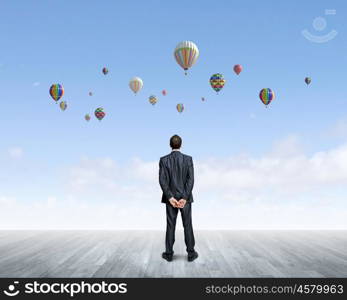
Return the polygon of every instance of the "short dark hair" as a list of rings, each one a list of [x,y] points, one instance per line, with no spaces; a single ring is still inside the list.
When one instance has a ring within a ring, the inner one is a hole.
[[[181,148],[182,142],[182,141],[181,137],[177,135],[173,135],[170,139],[170,147],[173,149],[177,149]]]

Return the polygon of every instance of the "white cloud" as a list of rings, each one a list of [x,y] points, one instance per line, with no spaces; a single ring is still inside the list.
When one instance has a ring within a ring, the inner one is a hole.
[[[298,148],[293,144],[297,143],[296,139],[290,139],[275,145],[274,150],[260,158],[253,158],[248,156],[242,157],[232,157],[228,159],[217,159],[210,161],[200,162],[197,166],[198,179],[201,183],[201,189],[209,189],[213,188],[217,189],[234,190],[253,190],[256,192],[261,192],[267,187],[278,190],[290,189],[292,193],[296,191],[300,192],[304,189],[321,188],[339,184],[343,184],[347,182],[347,144],[328,151],[316,152],[311,156],[307,156],[298,150]]]
[[[329,129],[325,132],[325,135],[331,136],[339,138],[346,138],[347,136],[347,119],[340,119]]]
[[[0,197],[0,226],[2,230],[7,229],[108,229],[140,229],[163,228],[165,223],[164,206],[157,205],[157,210],[152,210],[148,209],[144,206],[128,204],[123,206],[119,200],[111,202],[102,202],[94,201],[93,203],[85,201],[82,199],[77,199],[70,195],[64,199],[60,199],[56,197],[50,197],[46,199],[37,200],[33,203],[6,197]]]
[[[329,150],[306,155],[297,137],[291,136],[274,144],[271,150],[261,157],[255,157],[245,154],[224,158],[212,158],[204,160],[195,160],[195,177],[193,218],[195,228],[214,229],[214,228],[235,229],[347,229],[347,203],[346,199],[347,165],[347,143]],[[125,163],[118,163],[110,158],[94,159],[84,157],[78,164],[71,166],[65,176],[65,196],[51,196],[33,203],[6,197],[0,198],[0,228],[41,228],[136,229],[165,228],[165,207],[160,203],[161,193],[158,181],[158,161],[147,161],[137,158]]]
[[[301,142],[299,137],[295,135],[289,135],[289,136],[281,140],[275,142],[268,156],[273,157],[288,157],[296,155],[301,155],[299,154],[303,153],[304,149],[302,142]]]
[[[17,147],[12,147],[8,149],[8,153],[10,157],[14,159],[18,159],[22,158],[22,157],[24,153],[23,149],[20,147],[15,146]]]

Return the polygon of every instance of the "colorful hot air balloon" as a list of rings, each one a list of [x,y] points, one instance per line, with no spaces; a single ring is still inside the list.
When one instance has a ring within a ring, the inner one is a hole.
[[[158,100],[157,100],[156,96],[152,95],[149,97],[149,102],[153,105],[155,105],[156,104]]]
[[[233,69],[236,74],[239,75],[241,72],[243,68],[242,67],[240,64],[236,64]]]
[[[50,88],[49,92],[54,101],[58,102],[57,101],[64,95],[64,89],[62,85],[60,84],[53,84]]]
[[[218,73],[211,75],[210,81],[211,87],[218,93],[224,86],[226,81],[223,76],[222,74]]]
[[[262,102],[267,106],[275,97],[275,95],[273,91],[269,88],[265,88],[260,91],[259,96]]]
[[[189,41],[183,41],[176,46],[174,53],[175,58],[178,64],[186,71],[194,65],[196,61],[199,56],[199,51],[197,47],[193,42]],[[187,74],[187,72],[184,73]]]
[[[90,115],[88,114],[85,115],[85,120],[88,121],[91,119]]]
[[[305,80],[305,82],[308,86],[311,82],[311,78],[310,77],[306,77]]]
[[[105,66],[102,70],[103,74],[106,75],[107,75],[109,71]]]
[[[181,103],[180,103],[176,105],[176,108],[179,113],[182,113],[184,109],[184,105]]]
[[[163,96],[166,96],[167,92],[166,90],[163,90],[162,93]]]
[[[67,103],[65,101],[61,101],[59,105],[61,109],[61,110],[65,111],[67,107]]]
[[[100,121],[105,117],[105,112],[104,112],[102,107],[100,107],[95,110],[95,114],[96,118]]]
[[[135,77],[130,80],[129,85],[130,89],[136,94],[141,90],[143,86],[143,82],[141,78],[137,77]]]
[[[92,96],[94,94],[91,92],[89,92],[89,96]]]

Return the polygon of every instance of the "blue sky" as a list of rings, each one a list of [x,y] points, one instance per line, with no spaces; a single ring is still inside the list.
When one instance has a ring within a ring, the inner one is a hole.
[[[2,1],[0,8],[0,32],[1,36],[0,75],[2,97],[0,160],[7,171],[1,175],[3,193],[14,198],[20,194],[14,187],[21,184],[23,194],[40,195],[59,194],[65,170],[85,156],[94,159],[108,157],[122,165],[137,156],[145,161],[155,161],[169,151],[168,140],[172,134],[180,134],[184,141],[184,151],[202,162],[210,157],[222,159],[245,152],[252,157],[263,157],[277,141],[290,136],[297,136],[304,147],[307,155],[331,149],[345,142],[346,136],[339,137],[326,133],[339,122],[347,119],[346,106],[347,102],[346,77],[347,50],[346,37],[346,4],[342,1],[268,1],[106,1],[22,1]],[[192,40],[200,49],[200,57],[186,77],[172,56],[175,45],[184,40]],[[63,113],[50,97],[48,91],[51,83],[61,83],[65,89],[64,99],[68,104],[68,109]],[[339,34],[327,43],[315,43],[304,38],[300,31],[305,29],[318,36],[335,29]],[[210,75],[221,72],[227,81],[223,90],[217,96],[209,84]],[[267,110],[257,96],[263,87],[271,87],[277,95]],[[98,122],[94,117],[88,124],[83,118],[86,113],[92,113],[99,106],[103,106],[107,114],[103,122]],[[136,97],[130,90],[127,83],[134,76],[142,77],[145,86]],[[20,162],[9,160],[8,150],[18,146],[24,153]],[[319,16],[326,18],[327,26],[322,32],[312,28],[312,21]],[[237,77],[232,70],[234,64],[243,64],[244,71]],[[153,94],[160,98],[154,107],[149,104],[148,97]],[[185,110],[181,115],[175,110],[176,103],[184,103]],[[313,77],[311,85],[307,87],[304,81],[305,76]],[[336,9],[336,15],[325,15],[325,9]],[[105,77],[100,70],[105,66],[109,68],[109,74]],[[169,92],[165,97],[161,95],[162,88]],[[87,95],[89,91],[95,94],[91,97]],[[208,99],[202,103],[201,97]]]

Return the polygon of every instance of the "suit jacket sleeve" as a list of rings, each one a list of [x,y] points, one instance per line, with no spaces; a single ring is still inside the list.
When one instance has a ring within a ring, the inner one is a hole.
[[[187,200],[192,192],[192,191],[194,184],[194,172],[193,161],[191,157],[189,161],[189,162],[187,178],[186,180],[184,192],[183,199]]]
[[[169,185],[169,176],[168,171],[163,162],[161,158],[160,160],[159,165],[159,182],[162,190],[166,198],[169,199],[174,196],[170,190]]]

